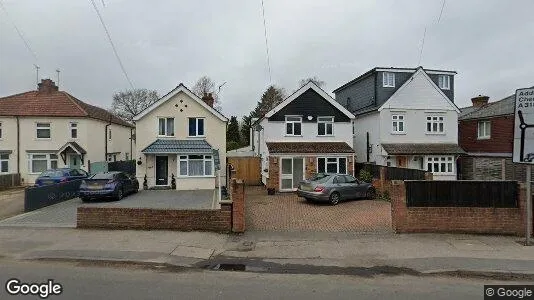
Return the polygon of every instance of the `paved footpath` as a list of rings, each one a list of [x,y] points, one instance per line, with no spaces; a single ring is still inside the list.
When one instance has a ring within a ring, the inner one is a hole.
[[[206,266],[221,263],[256,265],[265,265],[269,264],[320,267],[328,266],[345,268],[356,267],[372,268],[385,266],[405,268],[422,273],[437,273],[450,271],[489,272],[525,274],[534,275],[534,247],[525,247],[517,242],[523,240],[518,237],[470,235],[434,234],[372,234],[368,235],[345,233],[316,233],[308,232],[298,233],[248,232],[242,235],[222,234],[202,232],[146,231],[118,230],[84,230],[68,228],[14,228],[0,228],[0,258],[21,260],[34,259],[125,261],[192,267]]]

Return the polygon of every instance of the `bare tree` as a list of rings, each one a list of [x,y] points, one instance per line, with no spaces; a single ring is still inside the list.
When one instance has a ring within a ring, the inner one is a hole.
[[[314,82],[316,85],[322,88],[326,85],[325,81],[320,80],[317,76],[313,76],[313,77],[304,78],[299,81],[299,87],[301,87],[306,84],[310,81]]]
[[[210,77],[206,76],[201,76],[203,77],[199,78],[193,87],[192,90],[198,97],[202,98],[204,94],[209,93],[211,93],[214,99],[214,109],[215,109],[220,112],[222,111],[222,107],[218,95],[218,90],[216,90],[216,85],[215,83]]]
[[[134,116],[138,114],[159,99],[157,92],[153,90],[143,89],[135,89],[133,90],[129,90],[118,92],[113,95],[112,112],[125,120],[132,121]]]

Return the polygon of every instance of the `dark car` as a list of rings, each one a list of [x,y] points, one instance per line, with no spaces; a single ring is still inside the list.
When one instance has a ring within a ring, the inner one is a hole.
[[[126,173],[117,171],[118,172],[102,172],[94,174],[83,180],[80,186],[79,192],[81,200],[85,202],[95,199],[109,198],[113,199],[120,200],[126,195],[132,193],[136,193],[139,188],[139,181],[133,176],[131,176]]]
[[[331,174],[319,173],[311,178],[300,183],[297,190],[297,194],[299,197],[303,197],[308,201],[321,201],[328,202],[333,205],[337,205],[341,200],[350,200],[358,198],[363,198],[374,199],[376,196],[376,191],[372,184],[360,181],[351,175],[341,174]]]
[[[35,181],[35,186],[40,186],[49,185],[66,182],[78,179],[82,179],[87,178],[89,174],[85,171],[80,169],[68,168],[60,168],[56,169],[50,169],[43,172],[38,177]]]

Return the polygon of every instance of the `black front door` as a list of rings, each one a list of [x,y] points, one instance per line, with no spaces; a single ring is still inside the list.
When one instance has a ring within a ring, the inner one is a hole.
[[[156,156],[156,164],[155,162],[156,168],[156,185],[168,185],[168,157],[166,156]]]

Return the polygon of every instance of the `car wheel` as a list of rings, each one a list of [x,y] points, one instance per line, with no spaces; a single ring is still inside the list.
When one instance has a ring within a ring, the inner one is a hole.
[[[337,205],[339,203],[340,199],[340,194],[336,192],[335,192],[331,194],[329,200],[330,200],[330,204],[333,205]]]
[[[89,198],[85,197],[81,197],[79,198],[83,201],[81,202],[89,202]]]
[[[117,197],[116,195],[117,200],[121,200],[123,197],[123,192],[121,188],[119,188],[117,192]]]
[[[376,197],[376,190],[373,188],[371,188],[367,190],[366,194],[366,198],[369,199],[375,199]]]

